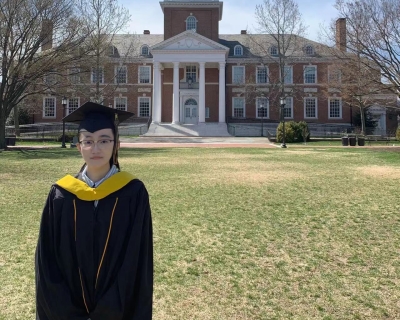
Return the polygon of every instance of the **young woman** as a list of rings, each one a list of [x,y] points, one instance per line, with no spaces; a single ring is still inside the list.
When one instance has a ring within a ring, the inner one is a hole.
[[[42,216],[38,243],[36,251],[36,290],[37,320],[145,320],[152,319],[153,263],[152,223],[148,194],[143,183],[127,172],[120,171],[118,160],[118,121],[123,121],[133,114],[88,102],[66,117],[65,121],[79,123],[79,143],[77,147],[81,154],[85,163],[76,177],[68,175],[55,183],[51,189]]]

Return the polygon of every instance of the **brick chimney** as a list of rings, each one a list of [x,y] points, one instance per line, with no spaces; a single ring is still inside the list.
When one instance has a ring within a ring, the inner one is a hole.
[[[336,22],[336,48],[343,52],[347,51],[346,49],[347,43],[346,36],[347,32],[346,25],[346,19],[344,18],[338,18]]]
[[[150,34],[150,30],[145,30],[144,29],[143,34]]]
[[[247,30],[241,30],[241,34],[247,34]]]
[[[42,21],[41,38],[42,41],[41,46],[42,51],[48,50],[52,48],[53,42],[53,23],[51,20],[47,19],[46,19]]]

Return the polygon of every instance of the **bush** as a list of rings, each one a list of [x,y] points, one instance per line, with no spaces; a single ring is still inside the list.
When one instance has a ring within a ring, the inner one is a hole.
[[[400,128],[397,128],[396,133],[396,140],[400,141]]]
[[[299,122],[289,121],[290,122],[285,122],[285,141],[286,143],[297,142],[304,142],[304,138],[303,135],[305,134],[306,138],[306,142],[310,140],[310,134],[307,123],[303,121]],[[282,142],[283,138],[283,124],[284,123],[280,122],[277,128],[276,137],[276,141],[278,142]]]

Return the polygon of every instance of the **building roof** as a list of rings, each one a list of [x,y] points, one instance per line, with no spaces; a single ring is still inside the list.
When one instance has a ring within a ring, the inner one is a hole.
[[[229,48],[229,59],[257,59],[269,56],[269,50],[276,42],[272,35],[258,34],[220,34],[218,43]],[[141,55],[141,49],[145,44],[150,48],[164,41],[164,34],[118,34],[114,36],[113,45],[117,48],[119,57],[127,56],[131,58],[152,58],[151,51],[148,56]],[[314,60],[319,58],[324,59],[332,57],[331,49],[329,46],[298,36],[293,36],[292,40],[293,44],[287,51],[287,55],[295,59],[302,59],[313,58]],[[239,56],[234,56],[234,49],[236,45],[241,45],[243,49],[243,55]],[[310,55],[306,53],[305,48],[309,45],[313,47],[315,53]]]

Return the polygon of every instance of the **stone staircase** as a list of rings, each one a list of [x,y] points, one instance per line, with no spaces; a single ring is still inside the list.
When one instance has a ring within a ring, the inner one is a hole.
[[[149,137],[229,137],[231,136],[228,132],[226,123],[212,123],[190,124],[176,124],[166,123],[156,124],[152,123],[149,128],[147,132],[142,136]]]

